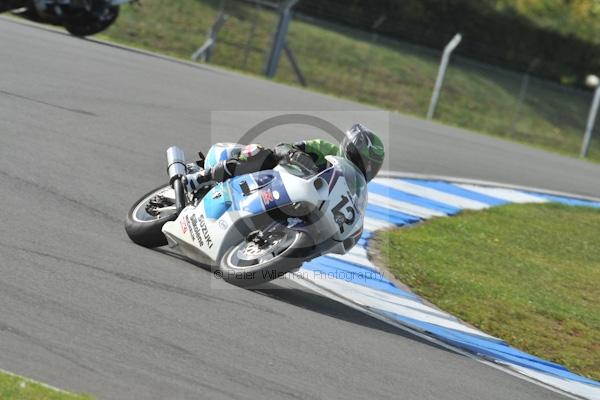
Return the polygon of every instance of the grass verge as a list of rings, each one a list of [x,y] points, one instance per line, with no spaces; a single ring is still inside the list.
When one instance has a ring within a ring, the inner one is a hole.
[[[466,212],[456,217],[433,219],[413,227],[379,232],[374,239],[372,248],[381,259],[381,263],[397,278],[432,303],[484,331],[505,340],[513,346],[535,355],[564,365],[575,372],[600,381],[600,210],[582,207],[570,207],[554,204],[538,205],[509,205],[476,212]]]
[[[438,68],[440,52],[400,42],[376,38],[369,34],[320,21],[296,18],[290,26],[287,42],[293,50],[311,89],[418,116],[425,116]],[[578,154],[592,94],[532,78],[529,83],[526,97],[519,103],[522,75],[453,57],[444,85],[436,117],[442,122],[572,155]],[[118,42],[187,59],[205,40],[207,31],[216,18],[221,3],[217,0],[144,0],[141,6],[124,5],[118,21],[101,37]],[[225,11],[229,17],[220,33],[211,63],[255,74],[262,74],[277,18],[274,13],[239,1],[228,1]],[[293,84],[297,83],[291,64],[283,56],[276,80]],[[600,140],[593,140],[589,159],[600,161]]]
[[[42,384],[6,372],[0,371],[0,399],[5,400],[92,400],[92,397],[86,395],[74,394],[58,390]]]

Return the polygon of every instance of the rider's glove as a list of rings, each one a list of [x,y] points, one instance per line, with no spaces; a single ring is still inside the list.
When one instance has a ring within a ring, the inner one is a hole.
[[[201,187],[205,186],[213,181],[212,175],[210,170],[201,170],[195,173],[185,175],[182,179],[182,183],[184,183],[187,193],[193,193],[200,189]]]
[[[195,161],[194,163],[190,163],[186,164],[186,169],[189,175],[190,174],[195,173],[201,171],[202,169]]]

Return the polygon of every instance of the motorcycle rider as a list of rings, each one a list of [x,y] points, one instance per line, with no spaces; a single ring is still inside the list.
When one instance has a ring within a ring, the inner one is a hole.
[[[192,193],[212,182],[222,182],[232,177],[273,168],[281,162],[299,164],[312,172],[319,172],[325,169],[328,163],[324,156],[331,155],[344,157],[353,163],[363,174],[367,182],[376,176],[382,165],[384,158],[384,147],[380,138],[370,130],[361,124],[355,124],[346,132],[342,143],[338,146],[321,139],[308,140],[291,144],[281,143],[271,150],[258,144],[248,145],[241,149],[240,154],[225,160],[221,161],[211,168],[205,169],[198,172],[186,175],[183,180],[187,191]]]

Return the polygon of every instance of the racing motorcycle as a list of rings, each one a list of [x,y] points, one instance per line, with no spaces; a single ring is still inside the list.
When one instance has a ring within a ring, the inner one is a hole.
[[[327,253],[345,254],[354,246],[361,236],[367,197],[367,188],[364,176],[354,164],[341,157],[327,156],[328,167],[321,172],[296,163],[281,163],[272,169],[234,177],[222,183],[210,182],[193,194],[186,192],[182,180],[188,174],[213,167],[218,161],[227,159],[241,151],[242,145],[221,143],[211,147],[205,158],[200,152],[200,160],[195,163],[186,163],[184,153],[180,148],[174,146],[167,149],[167,169],[170,183],[150,191],[139,199],[128,212],[125,224],[126,232],[133,242],[149,248],[167,245],[177,254],[212,268],[219,277],[238,286],[251,287],[277,278],[300,267],[304,262]]]
[[[96,34],[108,28],[118,17],[120,5],[132,1],[130,0],[0,0],[0,12],[12,11],[19,15],[34,21],[47,23],[64,26],[67,31],[73,35],[81,37]]]

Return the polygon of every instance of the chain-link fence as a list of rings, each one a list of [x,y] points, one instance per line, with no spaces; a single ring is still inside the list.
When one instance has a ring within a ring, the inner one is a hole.
[[[592,99],[592,92],[537,78],[530,74],[513,72],[459,57],[454,57],[449,67],[436,116],[443,121],[463,127],[554,149],[571,154],[579,154],[588,114]],[[593,150],[595,158],[599,156],[600,147],[598,142]]]
[[[386,16],[367,22],[374,27],[370,33],[295,13],[285,40],[285,47],[274,80],[295,84],[305,83],[310,88],[425,118],[443,52],[376,35],[376,27]],[[514,72],[452,55],[434,118],[445,123],[549,148],[574,155],[579,153],[592,96],[592,92],[568,85],[535,78],[535,70],[543,61],[531,60],[532,72],[528,74]],[[178,2],[177,32],[171,45],[165,40],[162,48],[170,46],[178,50],[188,45],[185,56],[189,57],[207,38],[206,33],[221,15],[224,21],[218,32],[213,32],[216,42],[210,53],[209,62],[257,74],[264,74],[279,19],[280,2],[263,0],[183,0]],[[600,160],[600,140],[596,131],[589,156]],[[176,6],[165,0],[146,0],[142,7],[152,7],[154,3],[169,9]],[[121,23],[140,24],[139,19],[126,15]],[[478,46],[467,36],[461,45]],[[188,44],[190,35],[193,39],[193,49]],[[153,28],[153,32],[161,28],[162,24]],[[522,59],[528,63],[527,54]]]
[[[227,19],[223,27],[219,32],[216,44],[210,62],[258,74],[264,74],[264,69],[269,47],[278,17],[273,3],[259,3],[236,1],[220,2],[208,1],[208,3],[217,3],[218,10],[224,13]]]

